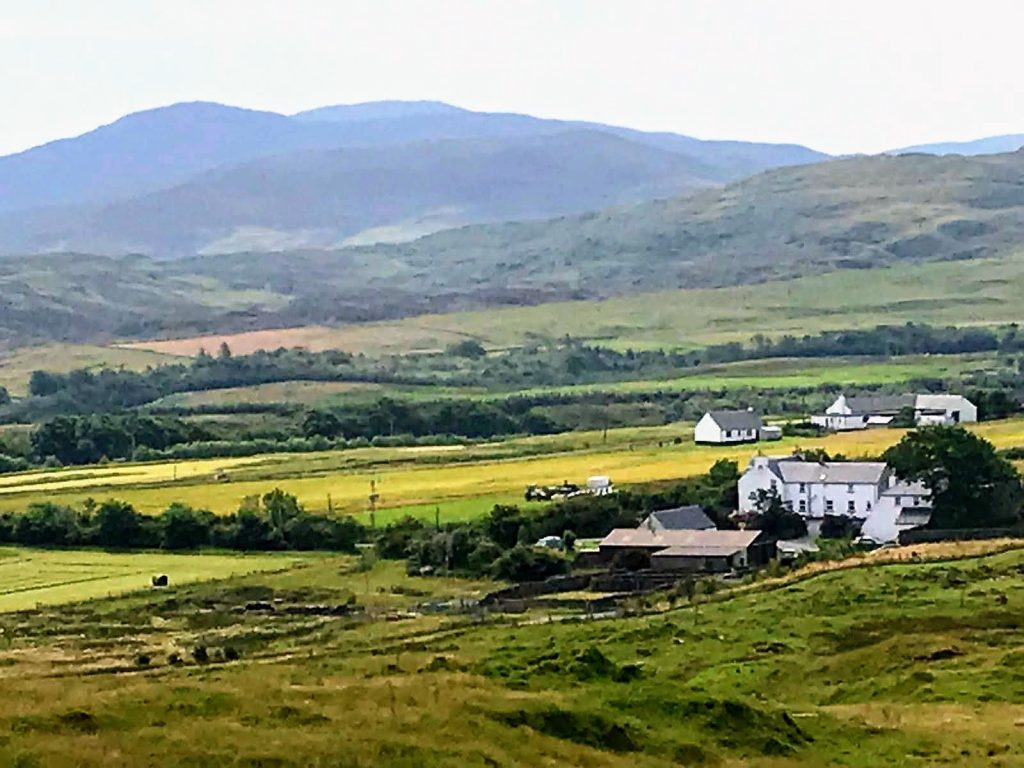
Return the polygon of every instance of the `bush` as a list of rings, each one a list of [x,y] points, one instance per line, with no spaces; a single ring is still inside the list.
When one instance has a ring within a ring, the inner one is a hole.
[[[552,576],[567,573],[569,569],[569,563],[562,557],[549,550],[541,550],[526,546],[519,545],[503,553],[492,565],[491,574],[497,579],[520,582],[525,581],[540,581]]]

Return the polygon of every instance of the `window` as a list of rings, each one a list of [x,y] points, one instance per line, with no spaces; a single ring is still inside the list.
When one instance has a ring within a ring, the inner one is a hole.
[[[853,493],[855,492],[855,488],[854,484],[850,483],[847,487],[847,492],[849,493]]]
[[[902,497],[896,497],[896,506],[899,507],[903,506],[903,501]]]
[[[856,504],[854,500],[849,500],[847,507],[847,513],[851,515],[856,514]]]
[[[834,504],[832,500],[826,500],[825,505],[825,510],[828,515],[834,512]]]
[[[800,483],[799,486],[799,492],[802,494],[806,494],[807,490],[806,487],[806,483]]]
[[[770,483],[771,489],[776,492],[778,484],[776,480],[772,479]]]
[[[804,499],[799,499],[799,511],[801,515],[806,514],[807,510],[807,501]]]

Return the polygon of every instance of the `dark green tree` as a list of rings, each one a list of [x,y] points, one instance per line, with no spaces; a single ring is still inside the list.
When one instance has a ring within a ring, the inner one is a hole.
[[[1021,478],[1011,463],[998,455],[993,445],[982,438],[960,427],[927,426],[910,433],[884,453],[882,458],[903,481],[922,481],[930,492],[933,510],[930,528],[942,529],[984,528],[1011,525],[1019,521],[1024,495]]]
[[[96,528],[96,541],[100,546],[121,547],[139,546],[142,523],[141,517],[129,503],[111,499],[103,502],[97,509],[95,514]]]
[[[175,502],[160,517],[161,531],[161,547],[172,550],[191,549],[209,545],[214,516],[206,510],[197,510],[187,505]]]

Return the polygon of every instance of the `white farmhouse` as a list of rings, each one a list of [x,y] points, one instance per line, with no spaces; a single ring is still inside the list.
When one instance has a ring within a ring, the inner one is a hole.
[[[737,411],[716,410],[707,412],[696,425],[694,432],[694,439],[697,444],[732,444],[758,441],[762,423],[761,418],[754,412],[745,410]]]
[[[783,503],[807,520],[810,535],[815,537],[825,516],[845,516],[862,522],[861,534],[879,543],[895,542],[900,531],[926,524],[931,516],[931,504],[928,490],[920,483],[907,484],[899,482],[886,464],[879,462],[827,462],[805,461],[798,457],[775,457],[755,456],[739,480],[738,489],[740,514],[756,513],[755,500],[758,490],[775,491]]]
[[[821,521],[825,516],[842,515],[864,520],[874,511],[881,494],[889,485],[890,471],[886,464],[879,462],[828,462],[804,461],[797,457],[778,458],[755,456],[739,481],[739,512],[747,514],[756,512],[754,498],[758,490],[775,491],[784,503],[809,521]]]
[[[841,394],[832,405],[827,408],[824,414],[812,417],[811,422],[833,431],[845,431],[888,425],[905,410],[912,411],[915,424],[920,426],[933,424],[950,425],[977,421],[977,407],[961,395],[935,394],[915,394],[872,396],[848,396]]]

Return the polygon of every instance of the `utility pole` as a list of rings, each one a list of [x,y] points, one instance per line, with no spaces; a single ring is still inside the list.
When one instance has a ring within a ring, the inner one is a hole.
[[[370,484],[370,493],[368,498],[371,524],[372,529],[376,527],[376,509],[380,496],[377,491],[376,486],[376,479],[371,479]]]
[[[435,527],[437,531],[440,531],[440,511],[439,506],[435,506]]]

